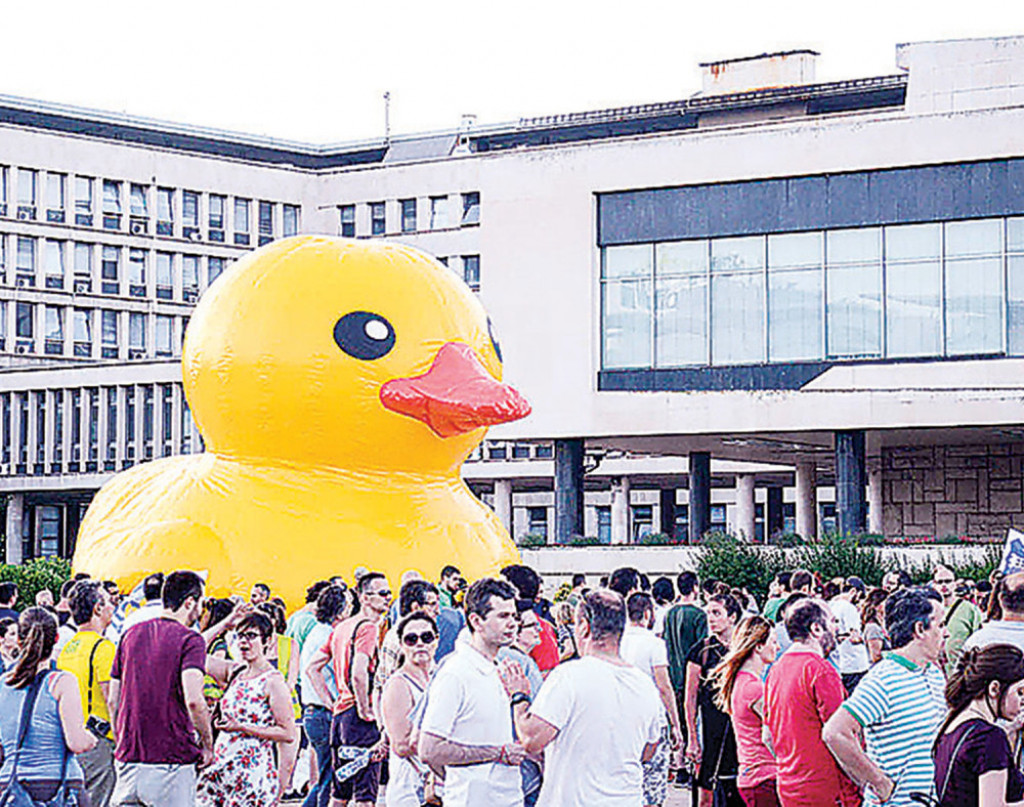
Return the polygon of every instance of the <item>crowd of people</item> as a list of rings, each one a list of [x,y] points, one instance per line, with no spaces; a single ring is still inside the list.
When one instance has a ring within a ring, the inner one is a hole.
[[[304,606],[290,614],[269,586],[257,582],[246,597],[206,598],[203,577],[191,571],[149,575],[132,593],[82,574],[17,613],[18,587],[0,582],[0,746],[0,805],[272,807],[287,798],[301,799],[304,807],[449,805],[456,807],[661,807],[671,787],[689,790],[697,807],[846,807],[913,804],[992,807],[1024,802],[1020,754],[1024,696],[1024,572],[973,584],[940,565],[924,586],[897,572],[872,589],[855,577],[823,581],[804,569],[778,575],[763,605],[746,591],[687,572],[651,581],[635,569],[621,568],[592,584],[581,574],[551,603],[535,570],[517,564],[469,585],[456,567],[444,567],[436,583],[408,571],[394,593],[386,576],[360,567],[349,582],[337,576],[310,585]]]

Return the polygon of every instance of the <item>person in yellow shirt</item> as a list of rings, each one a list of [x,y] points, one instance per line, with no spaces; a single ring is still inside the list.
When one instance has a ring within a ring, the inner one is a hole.
[[[76,583],[70,594],[71,617],[79,631],[64,645],[57,662],[58,668],[74,674],[78,682],[87,729],[97,736],[98,742],[94,749],[77,756],[85,775],[85,786],[93,807],[109,807],[115,782],[113,729],[117,704],[107,700],[115,651],[114,643],[102,637],[112,619],[115,608],[109,594],[99,581],[83,580]]]

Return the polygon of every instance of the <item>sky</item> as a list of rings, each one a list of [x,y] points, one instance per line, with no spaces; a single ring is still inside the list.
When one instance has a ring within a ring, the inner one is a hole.
[[[464,114],[475,114],[480,124],[500,123],[525,117],[685,98],[700,90],[699,62],[797,48],[819,50],[818,79],[831,80],[895,73],[896,43],[970,37],[1024,35],[1024,4],[1017,0],[956,2],[737,0],[704,3],[645,0],[517,0],[513,2],[454,0],[334,0],[128,2],[124,0],[0,0],[0,93],[303,142],[334,143],[384,135],[384,92],[390,92],[393,135],[456,127]]]

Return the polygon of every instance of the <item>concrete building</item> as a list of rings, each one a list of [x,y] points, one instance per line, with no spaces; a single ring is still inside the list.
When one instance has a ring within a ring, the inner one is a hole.
[[[294,231],[404,240],[434,254],[478,291],[500,331],[508,379],[532,400],[532,417],[497,429],[464,474],[518,536],[531,533],[559,542],[583,534],[625,544],[651,532],[684,531],[694,538],[717,526],[755,538],[787,528],[806,535],[828,528],[902,535],[995,535],[1024,516],[1024,145],[1024,37],[899,45],[893,75],[816,82],[814,52],[800,51],[705,64],[703,91],[685,100],[484,125],[468,119],[453,131],[328,146],[277,141],[0,97],[0,362],[0,428],[3,432],[0,488],[7,496],[7,558],[70,551],[81,508],[110,473],[147,458],[202,448],[178,383],[180,343],[191,307],[207,285],[243,251]]]

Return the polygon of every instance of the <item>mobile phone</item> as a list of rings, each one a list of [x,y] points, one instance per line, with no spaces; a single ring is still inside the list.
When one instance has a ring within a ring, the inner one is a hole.
[[[111,733],[111,724],[107,721],[101,719],[94,715],[90,715],[84,727],[99,739],[108,739]]]

